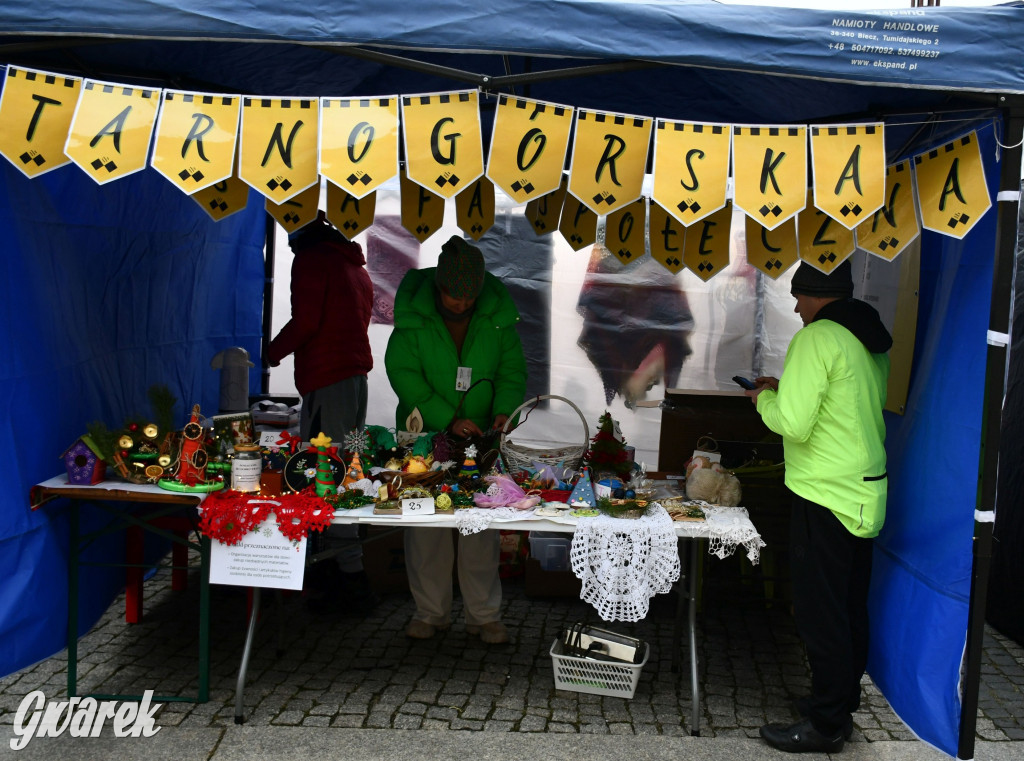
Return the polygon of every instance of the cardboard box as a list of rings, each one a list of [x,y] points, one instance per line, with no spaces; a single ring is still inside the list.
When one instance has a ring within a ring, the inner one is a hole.
[[[659,471],[685,474],[685,464],[702,439],[754,442],[777,437],[766,427],[749,398],[741,392],[723,391],[712,392],[676,390],[668,390],[663,404],[661,432],[659,447]]]

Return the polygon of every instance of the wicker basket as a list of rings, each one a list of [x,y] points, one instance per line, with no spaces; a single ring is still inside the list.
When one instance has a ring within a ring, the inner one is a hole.
[[[589,443],[589,427],[580,409],[568,399],[555,395],[540,395],[524,402],[510,416],[501,432],[499,448],[507,469],[512,472],[534,468],[534,463],[549,465],[562,465],[577,470],[581,467],[584,453]],[[546,448],[530,447],[516,443],[509,438],[509,427],[519,413],[541,401],[553,398],[566,403],[578,414],[583,425],[583,445],[556,445]]]

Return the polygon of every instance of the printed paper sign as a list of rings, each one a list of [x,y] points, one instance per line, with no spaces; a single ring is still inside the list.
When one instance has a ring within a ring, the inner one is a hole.
[[[402,516],[415,515],[432,515],[435,511],[435,504],[433,498],[428,497],[424,498],[405,499],[401,500]]]
[[[266,520],[246,536],[236,545],[226,545],[216,541],[211,541],[210,583],[254,587],[302,590],[306,553],[306,538],[296,544],[282,535],[276,524],[276,518],[272,512]]]

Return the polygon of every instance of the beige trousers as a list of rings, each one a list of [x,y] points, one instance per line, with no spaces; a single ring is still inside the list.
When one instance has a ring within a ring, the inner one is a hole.
[[[417,607],[413,618],[435,626],[445,627],[450,624],[453,593],[452,575],[455,534],[453,529],[408,527],[404,532],[405,558],[410,589]],[[458,537],[458,581],[463,600],[466,624],[477,625],[499,621],[502,591],[499,574],[500,538],[498,530],[486,530],[471,535]]]

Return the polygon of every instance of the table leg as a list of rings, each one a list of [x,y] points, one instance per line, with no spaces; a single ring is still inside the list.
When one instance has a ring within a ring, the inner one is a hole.
[[[79,510],[80,506],[77,500],[71,500],[71,506],[69,516],[68,587],[68,617],[67,644],[68,656],[67,689],[69,698],[77,696],[77,652],[79,564]]]
[[[201,568],[200,573],[199,650],[199,681],[197,701],[205,703],[209,700],[210,645],[209,640],[210,618],[210,569],[211,539],[203,534],[200,539]]]
[[[243,724],[245,720],[243,706],[244,692],[248,663],[253,643],[256,626],[259,614],[261,588],[257,587],[252,590],[252,602],[249,621],[236,687],[235,715],[234,720],[236,724]]]
[[[125,529],[125,556],[126,570],[125,617],[126,623],[137,624],[142,620],[143,594],[144,533],[142,528],[138,526],[130,526]]]
[[[697,576],[699,552],[699,540],[693,540],[690,549],[690,570],[688,584],[689,609],[688,613],[689,623],[689,642],[690,658],[692,711],[691,720],[691,736],[700,736],[700,701],[698,677],[698,657],[696,647]]]

